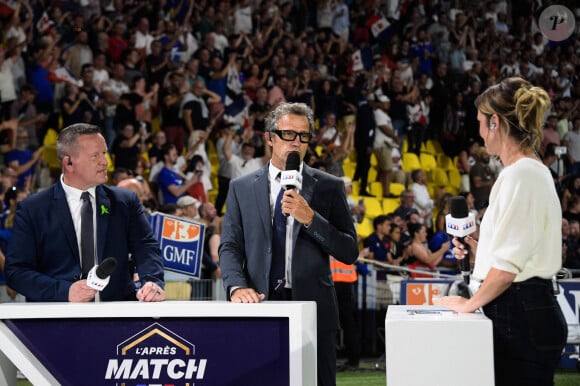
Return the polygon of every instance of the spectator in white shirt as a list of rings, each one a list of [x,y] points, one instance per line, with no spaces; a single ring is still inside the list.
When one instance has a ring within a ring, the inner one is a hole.
[[[149,21],[146,17],[142,17],[139,21],[137,25],[135,36],[135,47],[142,51],[142,57],[151,54],[151,44],[155,38],[149,33]]]
[[[223,150],[224,156],[231,168],[232,180],[255,171],[259,169],[267,163],[271,156],[270,150],[268,146],[265,147],[265,153],[263,157],[254,157],[255,152],[255,148],[253,144],[244,142],[242,145],[241,155],[234,154],[231,150],[231,143],[237,132],[231,129],[226,135],[224,144],[223,145]]]
[[[411,189],[415,193],[415,198],[413,206],[419,211],[421,222],[427,226],[430,230],[433,226],[432,221],[434,202],[428,191],[426,183],[427,179],[425,171],[421,169],[415,169],[411,175],[413,183]]]
[[[346,42],[348,42],[349,36],[349,28],[350,24],[349,17],[349,11],[348,7],[343,0],[336,0],[336,1],[332,10],[333,14],[332,27],[334,33],[342,38]]]
[[[252,27],[253,29],[252,20],[252,7],[249,3],[249,0],[241,0],[236,8],[234,12],[234,33],[237,34],[244,32],[248,34],[252,33]]]

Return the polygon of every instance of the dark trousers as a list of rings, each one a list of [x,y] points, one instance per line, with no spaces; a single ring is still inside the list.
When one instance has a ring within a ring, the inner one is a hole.
[[[317,338],[317,386],[336,386],[336,335],[337,331],[333,330],[322,329],[318,325]],[[271,291],[268,298],[270,300],[276,301],[297,300],[292,298],[292,293],[291,289],[282,289],[276,292]]]
[[[484,307],[484,313],[493,323],[495,386],[528,386],[553,385],[554,370],[559,362],[567,337],[567,326],[561,310],[553,293],[551,281],[538,278],[532,278],[523,282],[512,284],[506,291],[493,301]]]
[[[425,126],[418,124],[412,124],[411,129],[408,133],[408,151],[415,153],[418,157],[420,154],[422,145],[424,138]]]
[[[230,178],[224,177],[218,175],[218,193],[216,199],[215,205],[218,215],[220,216],[223,214],[222,211],[228,194]]]
[[[367,148],[365,147],[363,148],[356,148],[356,157],[357,161],[354,176],[351,178],[355,181],[360,180],[360,188],[358,194],[362,193],[367,191],[368,178],[368,174],[371,166],[370,161],[370,153],[367,152]],[[358,192],[354,192],[355,194]]]
[[[320,330],[320,326],[317,332],[317,356],[318,386],[336,386],[336,330]]]
[[[11,106],[14,101],[8,101],[4,102],[1,102],[0,105],[0,119],[5,120],[9,120],[10,118],[10,112]]]
[[[354,315],[354,306],[355,302],[354,295],[354,283],[339,282],[335,282],[335,288],[338,304],[340,321],[345,343],[347,355],[347,360],[346,364],[352,366],[359,366],[361,347],[361,339]]]

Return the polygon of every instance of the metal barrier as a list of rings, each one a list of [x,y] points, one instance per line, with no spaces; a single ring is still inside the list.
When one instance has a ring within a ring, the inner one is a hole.
[[[368,259],[360,258],[356,261],[367,264],[368,273],[359,273],[357,285],[357,310],[361,339],[362,354],[368,356],[378,356],[377,366],[385,366],[381,355],[384,351],[384,324],[387,308],[391,305],[401,304],[401,281],[410,279],[409,274],[414,271],[425,275],[425,271],[414,270],[407,267],[391,265],[384,262]],[[433,274],[435,279],[460,280],[461,276],[457,274],[450,274],[436,270]]]
[[[201,301],[226,300],[226,295],[223,286],[223,280],[221,279],[192,279],[185,281],[167,281],[165,284],[166,300],[192,300]]]

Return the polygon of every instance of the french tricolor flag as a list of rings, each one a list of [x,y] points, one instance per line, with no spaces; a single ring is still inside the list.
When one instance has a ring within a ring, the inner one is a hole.
[[[384,17],[376,14],[371,16],[367,20],[366,25],[370,30],[373,36],[377,41],[382,42],[386,40],[388,33],[388,29],[390,25],[389,21]]]
[[[372,68],[373,63],[372,60],[372,52],[369,46],[367,46],[355,51],[352,55],[352,71],[354,72]]]

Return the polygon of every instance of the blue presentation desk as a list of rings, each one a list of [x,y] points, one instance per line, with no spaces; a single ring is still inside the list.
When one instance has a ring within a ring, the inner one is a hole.
[[[316,308],[314,302],[265,302],[257,304],[238,304],[216,301],[197,302],[167,301],[159,303],[125,302],[81,303],[20,303],[0,304],[0,384],[15,384],[15,366],[35,385],[196,385],[316,385]]]

